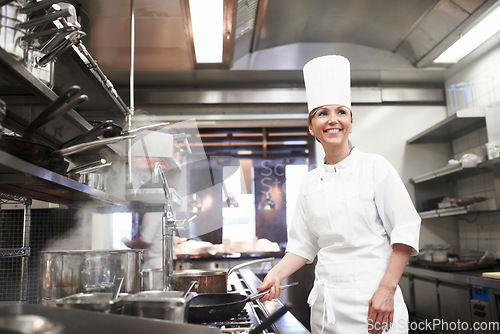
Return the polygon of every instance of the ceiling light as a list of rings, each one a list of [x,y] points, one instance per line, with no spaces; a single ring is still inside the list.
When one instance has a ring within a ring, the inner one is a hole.
[[[237,155],[251,155],[254,153],[250,150],[239,150],[238,152],[237,150]]]
[[[195,53],[196,63],[222,63],[223,59],[223,41],[224,37],[223,30],[223,20],[224,4],[223,0],[189,0],[190,11]]]
[[[434,61],[434,63],[456,63],[495,34],[500,30],[500,7],[498,7],[493,11],[446,50],[438,57]]]

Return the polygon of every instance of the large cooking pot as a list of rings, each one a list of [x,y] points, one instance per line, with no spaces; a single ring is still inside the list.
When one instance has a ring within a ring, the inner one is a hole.
[[[80,293],[112,292],[115,281],[120,278],[124,278],[120,293],[135,293],[140,291],[141,282],[140,275],[142,267],[143,250],[87,250],[65,251],[41,251],[40,268],[39,304],[55,306],[55,299],[58,299]]]
[[[187,293],[180,291],[144,291],[125,298],[124,302],[125,304],[123,314],[127,315],[131,315],[144,318],[152,318],[184,323],[188,322],[188,306],[191,300],[197,294],[191,293]]]
[[[129,294],[121,294],[116,298],[112,299],[112,293],[79,293],[77,294],[55,300],[55,304],[59,307],[64,308],[91,311],[114,314],[122,314],[123,310],[124,300]]]
[[[26,47],[23,43],[23,38],[25,35],[25,30],[18,27],[18,25],[26,20],[27,16],[26,14],[21,12],[22,5],[17,1],[8,1],[10,2],[0,7],[0,47],[5,50],[18,60],[22,60],[25,55]]]
[[[192,281],[197,281],[198,285],[197,290],[192,290],[201,293],[227,293],[227,279],[229,275],[235,271],[248,266],[261,263],[274,261],[273,257],[258,259],[240,264],[233,267],[227,271],[223,270],[199,270],[195,269],[185,270],[175,270],[171,278],[171,282],[173,290],[180,291],[187,289]]]

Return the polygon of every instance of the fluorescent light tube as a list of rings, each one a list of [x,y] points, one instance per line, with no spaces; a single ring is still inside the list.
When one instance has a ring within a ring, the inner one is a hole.
[[[456,63],[495,34],[500,30],[500,7],[498,7],[493,11],[445,51],[438,57],[434,61],[434,63]]]
[[[190,11],[193,35],[196,63],[222,63],[223,59],[223,0],[189,0]]]

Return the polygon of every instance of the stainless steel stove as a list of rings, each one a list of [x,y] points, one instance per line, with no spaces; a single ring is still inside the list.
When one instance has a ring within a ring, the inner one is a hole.
[[[225,322],[213,323],[207,323],[206,325],[218,328],[221,333],[249,333],[251,329],[256,327],[277,310],[284,306],[279,300],[269,301],[262,303],[257,300],[247,303],[241,313],[236,317]],[[261,282],[255,274],[249,269],[241,269],[228,277],[228,292],[236,292],[241,294],[248,295],[257,292],[256,288]],[[310,333],[290,312],[287,312],[262,333],[280,333],[284,334],[297,333]]]

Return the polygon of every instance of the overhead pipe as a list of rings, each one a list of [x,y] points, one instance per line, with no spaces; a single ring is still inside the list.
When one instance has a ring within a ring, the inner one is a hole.
[[[126,129],[128,130],[132,129],[132,118],[134,114],[135,103],[134,98],[134,74],[135,52],[135,19],[134,0],[130,0],[130,27],[131,25],[130,34],[130,77],[129,84],[130,100],[128,112],[126,116]],[[127,141],[127,158],[128,162],[127,179],[127,185],[132,185],[132,138]]]

